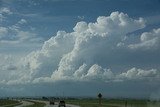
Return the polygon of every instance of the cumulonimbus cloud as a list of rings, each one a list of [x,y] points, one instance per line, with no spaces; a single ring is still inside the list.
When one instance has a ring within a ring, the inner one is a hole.
[[[149,56],[151,60],[152,59],[156,59],[156,56],[151,56],[149,55],[153,53],[147,53],[147,55],[143,53],[144,51],[148,52],[151,48],[147,48],[147,50],[137,52],[134,50],[143,47],[151,47],[148,42],[156,39],[156,42],[151,46],[156,48],[151,52],[156,53],[158,48],[160,45],[156,45],[160,42],[159,35],[159,29],[157,29],[152,32],[144,33],[139,36],[141,42],[130,43],[125,39],[127,34],[143,28],[146,26],[143,18],[135,19],[130,18],[127,14],[117,12],[113,12],[110,16],[102,16],[98,17],[96,22],[92,23],[80,22],[79,21],[73,29],[74,31],[70,33],[63,31],[58,31],[56,35],[52,37],[48,40],[44,42],[41,50],[36,51],[29,54],[24,58],[22,58],[19,65],[19,69],[22,71],[21,75],[20,80],[12,80],[12,82],[8,82],[9,84],[20,83],[28,83],[51,82],[59,80],[63,80],[88,81],[100,81],[107,82],[112,81],[139,80],[148,80],[159,81],[160,74],[158,68],[151,68],[154,66],[144,69],[148,63],[143,59]],[[112,70],[113,67],[118,69]],[[138,56],[138,59],[133,58]],[[158,64],[157,62],[152,63]],[[138,63],[135,62],[138,61]]]

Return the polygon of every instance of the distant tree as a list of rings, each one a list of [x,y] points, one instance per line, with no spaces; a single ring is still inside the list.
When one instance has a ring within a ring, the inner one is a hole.
[[[101,106],[102,100],[102,94],[100,93],[98,94],[99,102],[99,106]]]
[[[43,100],[48,100],[48,98],[46,97],[42,97]]]

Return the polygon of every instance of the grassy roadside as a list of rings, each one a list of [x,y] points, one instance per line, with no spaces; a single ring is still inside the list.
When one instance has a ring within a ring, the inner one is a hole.
[[[21,102],[18,101],[5,99],[0,99],[0,106],[10,105],[19,104]]]
[[[125,103],[127,106],[128,107],[160,107],[160,102],[155,102],[144,100],[131,100],[129,99],[125,100],[121,99],[123,100],[118,100],[110,99],[112,100],[107,99],[103,99],[102,102],[102,103],[101,107],[118,107],[122,106],[125,107]],[[98,100],[99,99],[76,99],[74,100],[66,100],[66,103],[70,104],[79,105],[82,107],[99,107]]]
[[[20,101],[19,103],[13,104],[6,106],[4,107],[14,107],[22,104]]]
[[[34,103],[33,105],[25,106],[26,107],[44,107],[46,104],[45,103],[33,101],[27,100],[28,101]]]
[[[66,100],[66,103],[69,104],[79,105],[81,107],[99,107],[98,100],[92,99],[81,99],[79,100]],[[101,107],[118,107],[116,106],[104,105],[107,103],[103,103],[105,102],[103,100],[102,105]]]

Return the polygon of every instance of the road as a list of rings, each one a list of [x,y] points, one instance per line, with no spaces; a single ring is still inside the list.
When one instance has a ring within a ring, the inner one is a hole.
[[[45,101],[35,100],[31,100],[34,101],[44,103],[47,105],[44,107],[58,107],[58,102],[55,102],[55,105],[51,105],[50,106],[49,101]],[[79,107],[81,106],[76,105],[66,104],[66,107]]]
[[[51,105],[50,106],[49,101],[45,101],[35,100],[31,100],[31,101],[44,103],[47,105],[44,107],[58,107],[58,102],[55,102],[55,105]],[[14,107],[22,107],[27,106],[35,104],[34,103],[27,101],[22,101],[22,104]],[[80,107],[80,106],[68,104],[66,104],[66,107]]]
[[[34,103],[27,101],[22,101],[22,104],[14,107],[22,107],[27,106],[35,104]]]

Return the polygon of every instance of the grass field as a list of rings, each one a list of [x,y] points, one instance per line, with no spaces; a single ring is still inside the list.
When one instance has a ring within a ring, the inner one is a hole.
[[[65,100],[67,104],[81,105],[79,106],[84,107],[160,107],[160,102],[145,100],[135,100],[131,99],[133,100],[129,99],[102,99],[102,104],[103,105],[99,106],[99,102],[98,99],[71,99],[73,100],[69,99],[67,99]],[[13,107],[13,105],[16,106],[14,105],[19,105],[20,103],[20,102],[12,100],[7,100],[1,99],[0,102],[0,106],[9,105],[11,105],[6,107]],[[27,106],[25,107],[44,107],[45,105],[45,103],[33,101],[27,100],[27,101],[35,103],[33,105]]]
[[[15,103],[17,104],[13,104],[5,106],[6,107],[13,107],[23,104],[21,103]]]
[[[4,99],[0,99],[0,106],[10,105],[13,105],[21,103],[20,102],[12,100]],[[9,107],[11,106],[7,106]]]
[[[119,100],[115,99],[117,100],[111,99],[113,100],[104,99],[103,98],[101,107],[125,107],[126,104],[126,107],[160,107],[160,102],[153,102],[146,100],[129,100],[131,99],[123,100]],[[82,107],[100,107],[98,101],[98,99],[81,99],[77,100],[77,99],[75,100],[66,100],[66,103],[72,104],[79,105]]]

